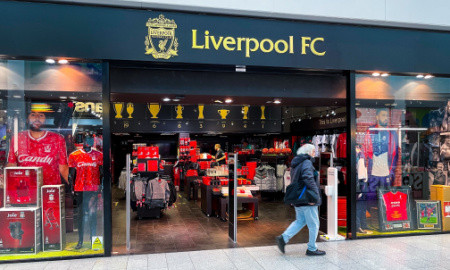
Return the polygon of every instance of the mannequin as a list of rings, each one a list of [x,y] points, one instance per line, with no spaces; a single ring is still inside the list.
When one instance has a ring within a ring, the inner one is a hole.
[[[91,238],[96,235],[96,222],[97,218],[96,213],[96,208],[98,196],[101,191],[101,186],[103,175],[103,154],[93,148],[94,142],[93,136],[89,134],[83,134],[83,148],[75,151],[69,156],[69,177],[73,185],[76,199],[78,203],[78,231],[79,239],[75,249],[79,249],[83,247],[83,242],[85,218],[87,218],[90,229],[90,234]]]
[[[376,200],[377,187],[391,187],[395,179],[395,171],[397,164],[399,149],[398,137],[397,132],[389,129],[389,110],[385,108],[377,109],[376,116],[377,124],[367,130],[364,143],[364,153],[368,166],[368,188],[369,186],[368,200]]]

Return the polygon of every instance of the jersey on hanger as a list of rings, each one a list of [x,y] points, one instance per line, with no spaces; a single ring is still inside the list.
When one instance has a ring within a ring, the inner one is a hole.
[[[386,208],[386,213],[387,221],[403,221],[408,219],[407,208],[407,204],[408,198],[407,194],[406,194],[402,192],[398,191],[394,193],[392,192],[384,193],[383,198]]]
[[[59,165],[67,165],[67,156],[65,140],[62,135],[49,131],[45,131],[44,135],[37,139],[32,137],[29,131],[23,131],[18,134],[18,146],[15,150],[14,143],[15,145],[14,136],[11,140],[8,158],[8,163],[15,163],[19,166],[24,167],[42,167],[43,173],[43,185],[54,185],[61,184]]]
[[[103,154],[99,151],[93,149],[89,152],[87,152],[82,149],[76,151],[69,155],[69,167],[76,168],[76,176],[74,188],[74,191],[97,191],[100,184],[100,169],[99,167],[103,165]]]

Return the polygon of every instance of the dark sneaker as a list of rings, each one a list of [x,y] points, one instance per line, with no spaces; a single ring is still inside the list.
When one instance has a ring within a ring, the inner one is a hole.
[[[83,244],[82,242],[78,242],[78,243],[75,247],[76,250],[81,249]]]
[[[307,250],[306,253],[306,255],[311,256],[321,256],[326,254],[326,252],[324,251],[322,251],[318,249],[314,251]]]
[[[284,255],[285,252],[285,246],[286,244],[282,235],[276,237],[276,241],[279,249]]]

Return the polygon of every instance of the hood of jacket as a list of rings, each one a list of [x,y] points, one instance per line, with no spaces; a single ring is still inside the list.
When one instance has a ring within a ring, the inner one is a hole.
[[[311,160],[313,163],[313,159],[310,155],[306,154],[302,154],[295,157],[294,158],[291,163],[291,167],[294,168],[295,168],[306,160]]]

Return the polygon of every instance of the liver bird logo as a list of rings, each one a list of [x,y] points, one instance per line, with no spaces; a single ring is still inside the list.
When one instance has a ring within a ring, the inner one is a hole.
[[[168,39],[164,39],[166,40],[160,40],[159,43],[158,48],[159,46],[160,52],[164,52],[166,49],[166,45],[168,41]]]

